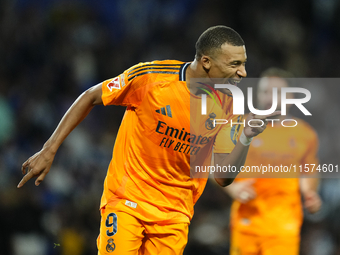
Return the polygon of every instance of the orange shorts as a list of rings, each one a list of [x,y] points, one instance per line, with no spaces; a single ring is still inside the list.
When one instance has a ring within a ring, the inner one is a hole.
[[[231,240],[230,255],[288,255],[299,255],[300,236],[276,236],[270,237],[258,236],[241,233],[237,231],[233,230],[231,234]]]
[[[164,225],[159,225],[156,223],[149,223],[142,221],[127,213],[121,211],[117,211],[114,207],[107,206],[101,210],[101,218],[100,233],[97,241],[98,255],[110,254],[111,255],[152,255],[156,254],[173,255],[178,255],[182,254],[187,243],[188,237],[188,223],[183,223]]]

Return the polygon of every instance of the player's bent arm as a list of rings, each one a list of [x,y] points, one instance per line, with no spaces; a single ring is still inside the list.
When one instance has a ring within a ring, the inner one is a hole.
[[[54,154],[58,151],[57,150],[62,143],[65,139],[78,124],[85,118],[95,105],[103,104],[101,97],[102,93],[101,84],[99,84],[92,87],[81,94],[72,105],[65,114],[57,127],[54,132],[45,144],[44,146]]]
[[[22,164],[22,173],[26,175],[22,179],[18,185],[18,188],[22,187],[30,178],[37,177],[34,185],[38,186],[44,178],[49,171],[53,161],[55,155],[58,149],[62,143],[65,139],[78,124],[85,118],[95,105],[103,104],[101,96],[102,96],[101,83],[92,87],[80,95],[77,99],[68,110],[63,117],[55,130],[51,136],[46,142],[41,150],[35,154]]]
[[[239,140],[233,150],[230,154],[215,154],[215,165],[217,164],[221,166],[233,166],[237,168],[235,172],[230,171],[225,173],[219,173],[215,172],[214,177],[218,184],[224,187],[230,185],[236,177],[239,171],[244,164],[246,159],[251,139],[264,131],[266,127],[267,123],[266,119],[280,114],[280,111],[277,111],[269,115],[256,115],[252,113],[249,114],[246,119],[246,125],[241,135]],[[252,121],[252,126],[248,126],[250,121]]]
[[[239,169],[244,165],[247,155],[249,147],[250,146],[245,146],[239,141],[238,141],[232,152],[229,154],[219,153],[215,153],[214,159],[215,165],[224,166],[235,166],[237,170],[238,169]],[[218,173],[216,172],[214,173],[214,177],[216,181],[220,186],[224,187],[230,185],[236,177],[238,173],[238,171],[236,170],[236,172],[231,172],[233,171],[227,172]]]

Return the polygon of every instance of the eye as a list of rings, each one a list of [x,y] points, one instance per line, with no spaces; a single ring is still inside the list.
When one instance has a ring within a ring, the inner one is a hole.
[[[231,62],[230,65],[231,67],[235,68],[241,65],[243,63],[239,61],[233,61],[235,62]]]

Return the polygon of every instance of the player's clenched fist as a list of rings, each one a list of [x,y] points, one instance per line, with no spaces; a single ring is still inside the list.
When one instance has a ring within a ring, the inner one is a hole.
[[[251,138],[263,132],[266,128],[268,122],[267,119],[276,116],[280,115],[282,113],[279,111],[275,111],[275,112],[269,115],[256,115],[252,113],[251,113],[247,116],[244,131],[244,133],[246,137]]]

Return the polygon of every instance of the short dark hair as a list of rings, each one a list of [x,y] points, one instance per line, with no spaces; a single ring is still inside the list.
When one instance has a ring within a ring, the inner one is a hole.
[[[294,79],[290,79],[290,78],[294,78],[294,74],[290,72],[280,68],[275,67],[271,67],[267,69],[260,74],[260,78],[267,77],[276,77],[281,78],[285,80],[288,86],[288,87],[292,87],[294,85],[293,83]]]
[[[216,50],[220,50],[221,46],[225,43],[235,46],[243,46],[244,42],[240,35],[236,31],[229,27],[220,25],[212,27],[203,32],[196,42],[196,59],[198,60],[204,55],[209,55],[213,54]]]
[[[274,67],[272,67],[267,69],[261,73],[260,77],[271,77],[288,78],[294,78],[294,75],[292,73],[280,68]]]

